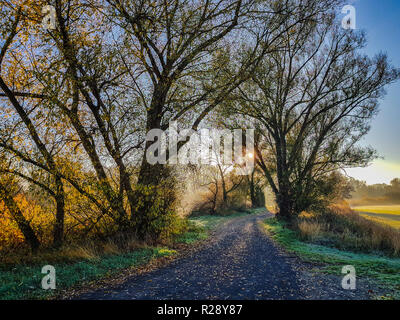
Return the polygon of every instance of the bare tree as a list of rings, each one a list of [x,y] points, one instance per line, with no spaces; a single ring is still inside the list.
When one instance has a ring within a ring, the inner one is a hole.
[[[365,44],[365,37],[363,33],[342,30],[333,14],[316,24],[306,22],[304,27],[309,31],[305,33],[294,29],[287,32],[285,48],[266,57],[250,81],[238,89],[238,101],[235,108],[238,113],[255,120],[260,140],[256,145],[257,161],[276,196],[280,217],[288,219],[311,206],[319,193],[317,181],[329,173],[341,168],[366,165],[376,155],[373,149],[357,147],[357,142],[369,131],[369,120],[377,113],[378,99],[384,95],[384,87],[399,78],[399,71],[390,66],[385,55],[381,54],[371,59],[358,52]]]

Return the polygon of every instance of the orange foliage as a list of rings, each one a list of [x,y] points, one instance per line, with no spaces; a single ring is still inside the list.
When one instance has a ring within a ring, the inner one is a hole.
[[[54,216],[50,214],[45,214],[39,205],[32,201],[28,201],[24,195],[18,194],[14,199],[28,221],[30,221],[32,227],[40,240],[47,242],[51,234],[51,227],[54,223]],[[24,243],[24,238],[15,221],[5,207],[3,202],[0,200],[0,250],[6,247],[14,247],[19,246]]]

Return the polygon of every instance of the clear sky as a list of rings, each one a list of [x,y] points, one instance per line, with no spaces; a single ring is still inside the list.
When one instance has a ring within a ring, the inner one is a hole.
[[[381,183],[388,183],[395,177],[400,177],[400,81],[387,88],[387,95],[380,105],[380,114],[371,122],[371,131],[364,139],[363,144],[371,146],[378,150],[379,155],[384,157],[384,160],[377,160],[369,168],[357,168],[347,170],[347,174],[357,179],[366,181],[368,184]],[[364,29],[367,33],[368,43],[366,51],[369,55],[373,55],[383,51],[387,53],[393,65],[400,68],[400,0],[362,0],[349,1],[356,9],[356,25],[357,29]]]

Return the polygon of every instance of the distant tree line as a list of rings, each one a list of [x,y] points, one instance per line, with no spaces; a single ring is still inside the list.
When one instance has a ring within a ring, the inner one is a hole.
[[[369,185],[364,181],[360,181],[355,179],[351,179],[350,183],[353,189],[352,196],[350,202],[355,205],[365,205],[400,204],[400,178],[395,178],[388,184],[377,184]]]

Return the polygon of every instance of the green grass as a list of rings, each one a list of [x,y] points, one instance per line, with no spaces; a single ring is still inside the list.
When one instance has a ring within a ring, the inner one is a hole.
[[[305,261],[323,264],[320,271],[341,276],[341,270],[344,265],[352,265],[356,268],[357,276],[366,277],[376,282],[381,287],[389,291],[394,292],[392,298],[400,299],[400,259],[396,258],[390,258],[383,255],[375,255],[344,251],[329,247],[300,241],[296,232],[285,227],[283,223],[274,218],[265,220],[262,225],[266,232],[270,234],[273,239],[288,251],[296,254]]]
[[[56,276],[56,290],[43,290],[41,287],[41,280],[45,275],[40,273],[42,266],[34,265],[19,265],[9,270],[0,270],[0,300],[30,299],[44,299],[62,290],[73,286],[79,283],[88,282],[110,275],[114,272],[132,267],[138,267],[147,264],[151,259],[173,255],[175,251],[165,248],[147,248],[124,254],[104,256],[100,259],[82,261],[69,264],[55,264]],[[43,261],[43,266],[47,264]]]
[[[208,237],[208,233],[206,229],[200,225],[199,225],[192,221],[188,221],[188,231],[181,235],[176,238],[175,242],[178,243],[192,244],[200,240],[204,240]]]
[[[388,205],[384,206],[359,206],[352,208],[354,210],[360,213],[364,217],[371,220],[381,223],[389,225],[396,228],[400,228],[400,205]]]

